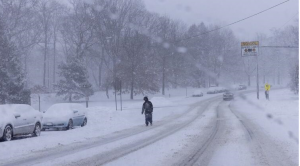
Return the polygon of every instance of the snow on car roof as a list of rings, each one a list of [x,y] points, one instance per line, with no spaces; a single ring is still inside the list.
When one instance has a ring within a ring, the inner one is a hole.
[[[50,108],[49,107],[47,111],[50,110],[54,109],[65,110],[79,109],[83,109],[84,108],[81,104],[75,103],[60,103],[52,105]]]
[[[64,116],[71,115],[72,113],[72,111],[85,111],[85,109],[81,104],[73,103],[58,103],[53,105],[49,108],[48,109],[45,113],[44,117],[48,117],[60,115],[60,116]]]
[[[203,93],[203,89],[198,89],[194,91],[194,95],[195,94]]]
[[[19,109],[26,110],[31,109],[29,110],[33,109],[30,105],[24,104],[3,104],[5,105],[0,105],[0,110],[14,111],[18,109],[19,111]]]
[[[16,111],[15,110],[21,107],[25,108],[26,109],[27,109],[29,105],[21,104],[9,104],[5,105],[0,105],[0,127],[4,124],[9,123],[13,123],[14,118],[14,114],[12,114]]]

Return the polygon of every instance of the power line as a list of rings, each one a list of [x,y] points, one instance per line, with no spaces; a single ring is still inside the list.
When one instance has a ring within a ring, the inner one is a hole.
[[[282,28],[283,27],[288,23],[296,17],[294,16],[297,16],[299,12],[298,12],[292,16],[292,18],[285,22],[281,27]]]
[[[210,33],[214,31],[216,31],[229,26],[240,22],[255,16],[267,11],[271,9],[281,5],[289,1],[290,0],[287,0],[283,2],[273,6],[257,13],[242,19],[226,25],[219,28],[214,29],[200,34],[188,37],[184,39],[178,40],[177,42],[191,39],[192,38],[193,38],[203,35]]]
[[[299,49],[299,47],[297,46],[258,46],[261,47],[268,48],[266,47],[273,48],[294,48]]]

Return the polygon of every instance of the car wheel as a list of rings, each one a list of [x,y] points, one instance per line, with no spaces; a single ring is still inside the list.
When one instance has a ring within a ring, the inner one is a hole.
[[[73,128],[73,122],[71,118],[68,123],[67,130],[69,130]]]
[[[2,140],[3,138],[3,141],[11,141],[13,136],[13,130],[11,126],[9,125],[7,125],[4,130],[3,136]]]
[[[35,126],[34,133],[33,131],[33,136],[37,137],[40,136],[41,132],[41,125],[38,123],[36,123]]]
[[[82,127],[84,127],[87,123],[87,118],[84,118],[84,120],[81,126]]]

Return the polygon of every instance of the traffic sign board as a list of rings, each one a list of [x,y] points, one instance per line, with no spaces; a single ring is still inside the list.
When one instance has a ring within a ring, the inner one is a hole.
[[[259,46],[259,41],[254,41],[250,42],[241,42],[241,53],[242,57],[249,56],[258,56]]]

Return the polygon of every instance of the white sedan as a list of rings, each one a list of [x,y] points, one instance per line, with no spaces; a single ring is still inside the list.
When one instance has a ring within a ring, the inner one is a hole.
[[[42,126],[42,117],[43,119],[42,113],[39,112],[29,105],[23,104],[8,104],[6,105],[0,105],[0,138],[5,141],[9,141],[15,136],[20,135],[31,134],[34,136],[39,136]]]
[[[43,130],[48,129],[64,129],[68,130],[73,128],[75,126],[79,126],[83,127],[87,124],[86,109],[82,105],[73,103],[58,103],[60,104],[55,104],[50,107],[44,114],[43,126]]]

